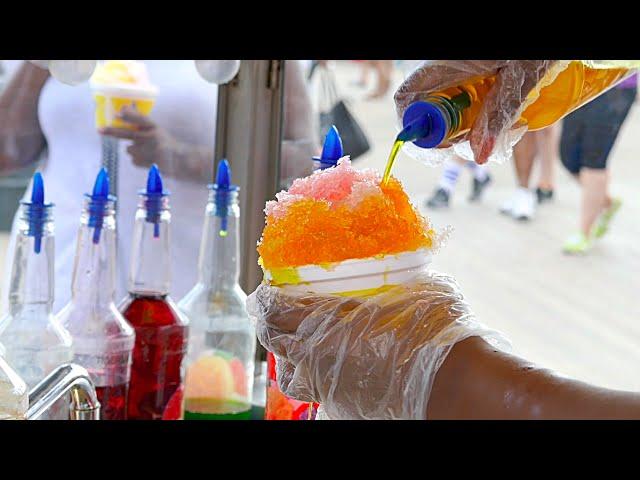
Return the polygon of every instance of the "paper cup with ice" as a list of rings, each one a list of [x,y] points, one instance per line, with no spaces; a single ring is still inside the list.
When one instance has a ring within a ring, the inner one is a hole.
[[[146,116],[150,114],[155,102],[158,91],[157,87],[151,84],[146,67],[142,62],[126,60],[110,60],[99,64],[90,80],[90,84],[95,102],[95,120],[96,128],[112,127],[116,128],[133,129],[132,125],[116,117],[124,106],[132,106],[141,114]]]
[[[392,177],[387,185],[382,185],[381,176],[373,170],[355,170],[346,156],[339,161],[336,167],[316,172],[308,177],[294,181],[290,189],[277,194],[275,201],[268,202],[266,208],[266,224],[258,249],[265,282],[289,291],[364,297],[377,294],[408,281],[428,266],[437,240],[436,232],[411,204],[400,183]]]

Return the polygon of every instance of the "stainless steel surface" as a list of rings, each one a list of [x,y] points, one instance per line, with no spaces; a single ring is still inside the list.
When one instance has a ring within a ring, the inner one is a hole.
[[[240,284],[247,293],[253,292],[262,279],[262,272],[257,262],[256,244],[260,237],[264,224],[264,205],[267,200],[273,198],[278,189],[283,106],[284,60],[243,60],[237,76],[229,83],[219,87],[216,132],[216,164],[222,158],[227,158],[232,168],[233,182],[240,186],[241,230],[241,256],[242,260]]]
[[[69,393],[71,398],[70,415],[70,420],[100,420],[100,404],[97,398],[95,388],[85,368],[72,363],[62,365],[52,372],[29,392],[29,408],[26,416],[28,420],[36,420],[44,413],[60,398]]]
[[[109,183],[110,189],[109,193],[114,196],[118,197],[118,178],[119,156],[119,140],[114,137],[104,135],[102,138],[102,165],[107,171],[109,179]]]

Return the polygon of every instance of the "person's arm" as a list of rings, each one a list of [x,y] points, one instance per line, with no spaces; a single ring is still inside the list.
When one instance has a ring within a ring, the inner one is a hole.
[[[139,113],[133,108],[125,106],[118,115],[118,118],[136,126],[136,130],[108,127],[100,129],[100,134],[133,141],[126,149],[134,164],[146,168],[155,162],[166,175],[176,178],[210,182],[213,174],[213,163],[214,152],[212,148],[207,146],[190,144],[179,140],[167,131],[156,124],[151,118]]]
[[[42,89],[49,76],[49,72],[28,62],[23,62],[13,75],[5,88],[0,95],[0,175],[9,173],[35,162],[45,146],[45,139],[40,126],[37,113],[38,100]]]
[[[430,396],[426,418],[435,419],[640,419],[640,394],[606,389],[561,376],[548,369],[544,369],[522,359],[495,349],[479,337],[472,337],[455,345],[438,372]]]
[[[155,162],[168,176],[210,182],[213,170],[212,161],[214,153],[213,149],[206,146],[189,144],[181,141],[159,126],[149,117],[140,114],[130,107],[124,107],[117,117],[135,126],[135,130],[108,127],[100,130],[101,134],[132,141],[127,150],[134,164],[147,167]],[[289,178],[308,175],[312,168],[311,157],[316,153],[314,137],[312,108],[300,66],[297,61],[291,61],[286,64],[285,75],[284,125],[281,170],[281,178]]]
[[[321,402],[331,419],[640,419],[640,394],[610,390],[567,378],[491,347],[483,338],[500,338],[476,321],[457,286],[450,277],[429,273],[414,283],[365,299],[307,294],[285,294],[281,289],[263,284],[249,297],[248,311],[256,320],[258,338],[277,358],[278,383],[285,394],[303,401]]]

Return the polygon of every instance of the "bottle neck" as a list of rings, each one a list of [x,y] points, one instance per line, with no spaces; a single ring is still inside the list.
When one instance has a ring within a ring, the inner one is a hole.
[[[42,313],[44,318],[51,313],[54,296],[54,228],[50,207],[45,207],[44,215],[36,236],[34,236],[33,228],[28,221],[28,213],[29,205],[22,205],[19,218],[9,291],[9,308],[12,316],[17,316],[27,307],[31,313]]]
[[[147,202],[152,201],[145,195],[141,195],[139,204],[136,212],[132,247],[128,289],[131,294],[142,295],[163,296],[169,293],[171,279],[170,256],[170,225],[171,215],[169,209],[168,197],[164,196],[156,199],[157,204],[150,208]]]
[[[438,94],[431,95],[422,100],[412,103],[405,112],[403,118],[403,129],[398,135],[397,139],[403,142],[410,141],[422,148],[434,148],[461,133],[463,112],[471,106],[471,96],[465,91],[451,98]]]
[[[86,200],[80,221],[72,280],[72,301],[77,303],[106,305],[113,302],[115,293],[116,266],[116,231],[113,201],[107,201],[99,216],[99,222],[95,222],[97,213],[91,211],[91,200]]]
[[[240,243],[239,226],[239,219],[240,213],[236,191],[230,196],[227,207],[223,211],[215,206],[215,192],[212,190],[206,207],[203,234],[200,250],[199,265],[199,282],[214,290],[229,290],[235,288],[239,283],[240,267],[239,260]]]

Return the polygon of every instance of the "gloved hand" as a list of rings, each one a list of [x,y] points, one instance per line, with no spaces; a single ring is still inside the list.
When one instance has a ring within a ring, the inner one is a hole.
[[[364,299],[308,294],[286,294],[279,288],[262,284],[248,298],[248,312],[256,321],[258,338],[262,344],[276,355],[279,386],[284,393],[299,400],[320,402],[330,419],[424,419],[434,378],[450,349],[458,342],[473,335],[500,342],[501,336],[478,324],[452,278],[440,274],[425,272],[410,282],[378,295]]]
[[[464,139],[468,139],[475,161],[479,164],[486,163],[492,153],[497,149],[510,150],[511,146],[505,138],[507,131],[512,128],[527,104],[528,96],[539,84],[540,80],[549,72],[554,77],[565,68],[568,62],[548,60],[494,60],[484,61],[467,60],[463,61],[427,61],[409,76],[398,89],[395,95],[396,109],[400,118],[411,103],[424,98],[429,94],[436,93],[450,87],[457,86],[475,77],[486,77],[496,75],[496,81],[488,93],[472,127]]]

